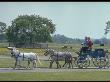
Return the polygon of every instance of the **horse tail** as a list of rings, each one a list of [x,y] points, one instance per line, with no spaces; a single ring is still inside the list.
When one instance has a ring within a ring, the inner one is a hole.
[[[39,59],[38,55],[36,53],[36,57],[40,65],[42,65],[42,64]]]

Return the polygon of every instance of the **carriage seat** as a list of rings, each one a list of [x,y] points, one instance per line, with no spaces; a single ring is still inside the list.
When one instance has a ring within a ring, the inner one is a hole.
[[[105,56],[105,52],[104,49],[100,48],[99,49],[95,49],[95,55],[99,56],[100,57],[104,57]]]
[[[90,51],[88,47],[82,47],[80,51],[80,53],[88,53]]]

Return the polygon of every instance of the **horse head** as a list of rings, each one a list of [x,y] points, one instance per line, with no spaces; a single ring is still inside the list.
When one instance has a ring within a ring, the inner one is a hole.
[[[44,55],[46,56],[50,54],[50,55],[54,53],[54,50],[52,49],[45,49]]]
[[[15,47],[8,47],[9,50],[11,50],[11,57],[14,57],[20,53],[18,49],[17,51]]]
[[[45,49],[44,54],[46,57],[48,54],[49,49]]]

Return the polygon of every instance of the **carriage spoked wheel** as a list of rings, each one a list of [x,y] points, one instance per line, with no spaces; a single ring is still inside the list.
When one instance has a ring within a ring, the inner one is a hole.
[[[85,57],[87,58],[81,57],[79,56],[77,60],[77,67],[80,68],[88,68],[86,67],[90,66],[90,62],[89,58]]]
[[[87,59],[84,61],[84,67],[86,68],[90,66],[90,62],[89,58],[85,58]]]
[[[102,57],[104,58],[100,58],[99,65],[100,68],[105,67],[108,65],[108,62],[106,57]]]
[[[95,67],[99,67],[99,62],[97,58],[92,58],[92,61]]]
[[[76,63],[76,66],[79,68],[83,68],[83,60],[80,60],[79,57]]]
[[[110,53],[106,53],[105,55],[107,63],[106,64],[107,67],[109,67],[109,57]]]
[[[93,64],[97,67],[102,68],[108,66],[109,62],[109,60],[108,56],[104,56],[106,57],[94,58],[93,57],[94,61],[93,59]]]
[[[101,57],[100,60],[100,64],[99,62],[100,67],[107,67],[109,63],[108,52],[107,54],[106,52],[105,57]]]

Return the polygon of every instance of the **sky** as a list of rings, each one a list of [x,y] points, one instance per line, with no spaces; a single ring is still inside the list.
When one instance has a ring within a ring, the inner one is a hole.
[[[107,24],[105,23],[108,21],[110,21],[110,2],[0,2],[0,22],[3,22],[7,24],[7,26],[11,25],[11,21],[16,18],[19,16],[17,15],[33,15],[31,14],[39,15],[43,17],[45,17],[52,20],[53,23],[56,24],[56,30],[54,34],[59,34],[64,35],[71,38],[77,38],[84,39],[85,36],[88,36],[94,39],[98,39],[104,37],[104,30],[105,29]],[[110,33],[108,33],[105,37],[108,38],[110,38]]]

